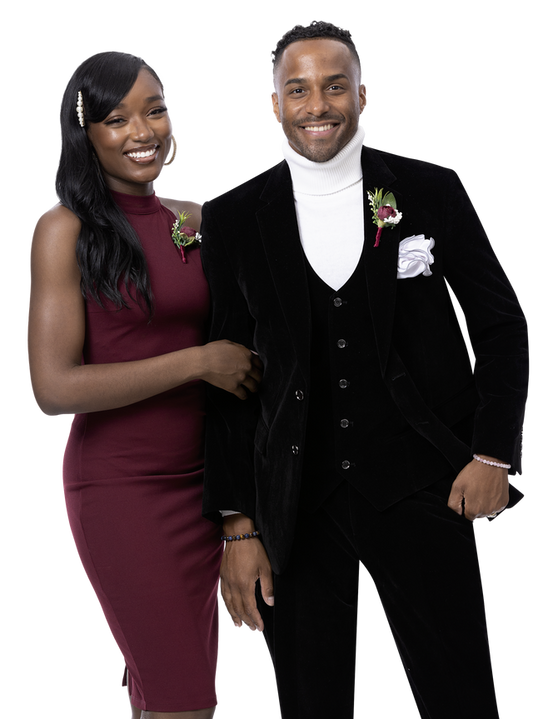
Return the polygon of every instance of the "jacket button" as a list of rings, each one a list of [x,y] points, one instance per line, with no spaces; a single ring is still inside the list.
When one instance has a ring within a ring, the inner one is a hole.
[[[292,448],[292,452],[295,456],[299,454],[299,447],[297,445],[293,445]]]
[[[346,470],[350,468],[351,464],[349,460],[343,460],[341,464],[342,469]]]
[[[297,390],[295,393],[296,399],[300,401],[302,401],[304,398],[304,392],[301,390]]]
[[[349,420],[345,419],[340,420],[340,424],[341,428],[348,428],[350,423]]]
[[[343,349],[341,348],[345,348],[347,345],[347,341],[343,339],[339,339],[337,342],[337,347]]]
[[[341,298],[340,297],[336,297],[333,301],[334,306],[338,308],[338,307],[342,306],[343,302]]]
[[[345,389],[345,388],[349,387],[350,383],[349,381],[345,379],[341,379],[338,384],[341,389]]]

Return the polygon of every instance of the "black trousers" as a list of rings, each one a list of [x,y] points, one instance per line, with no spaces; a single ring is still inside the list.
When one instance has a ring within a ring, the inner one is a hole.
[[[345,481],[316,513],[301,515],[294,549],[287,570],[275,579],[275,607],[267,607],[258,596],[265,625],[265,636],[274,663],[283,719],[349,719],[353,718],[358,580],[359,561],[367,568],[377,587],[422,719],[497,719],[498,714],[493,684],[481,583],[472,523],[447,508],[447,500],[453,477],[438,482],[380,513]],[[387,688],[387,676],[382,676],[383,690]]]

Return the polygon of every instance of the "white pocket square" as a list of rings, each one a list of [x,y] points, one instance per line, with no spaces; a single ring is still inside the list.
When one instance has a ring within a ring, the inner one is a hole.
[[[424,235],[420,235],[412,236],[401,241],[399,246],[397,272],[397,279],[413,278],[421,274],[425,276],[429,276],[433,274],[429,268],[434,261],[431,251],[435,244],[434,238],[426,239]]]

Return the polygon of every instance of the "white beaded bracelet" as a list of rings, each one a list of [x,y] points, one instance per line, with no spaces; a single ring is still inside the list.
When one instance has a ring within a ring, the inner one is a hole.
[[[511,468],[511,464],[501,463],[493,461],[487,460],[478,456],[477,454],[474,454],[473,457],[476,460],[481,463],[499,468],[505,469],[509,469]]]

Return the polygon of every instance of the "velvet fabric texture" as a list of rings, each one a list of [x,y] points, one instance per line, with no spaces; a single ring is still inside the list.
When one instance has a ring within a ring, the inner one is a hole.
[[[359,560],[365,565],[375,582],[422,719],[498,719],[493,685],[482,592],[472,523],[447,508],[447,499],[454,476],[447,477],[379,512],[345,480],[315,513],[300,512],[294,547],[286,570],[275,578],[275,607],[267,607],[257,590],[258,603],[265,623],[265,636],[274,662],[283,719],[353,719]]]
[[[523,313],[461,183],[453,171],[363,147],[362,157],[364,193],[379,188],[393,192],[403,217],[398,226],[383,231],[379,248],[374,247],[376,232],[369,205],[365,200],[365,244],[362,255],[380,371],[384,384],[409,425],[447,460],[451,471],[458,473],[476,451],[512,463],[512,473],[521,471],[521,438],[528,370],[526,325]],[[255,519],[261,531],[275,572],[281,573],[289,561],[297,520],[305,450],[310,377],[311,310],[304,258],[299,238],[289,168],[284,162],[204,206],[202,259],[213,297],[211,339],[227,338],[255,349],[264,363],[264,377],[258,396],[243,402],[215,388],[208,387],[206,476],[204,514],[216,518],[220,509],[236,509]],[[379,434],[366,448],[357,465],[362,493],[381,511],[434,481],[431,466],[421,466],[392,483],[380,485],[380,474],[394,472],[398,458],[385,450]],[[432,275],[397,280],[398,245],[403,238],[421,234],[434,239]],[[464,311],[477,361],[474,376],[446,283],[450,284]],[[469,436],[454,431],[467,425],[474,416]]]

